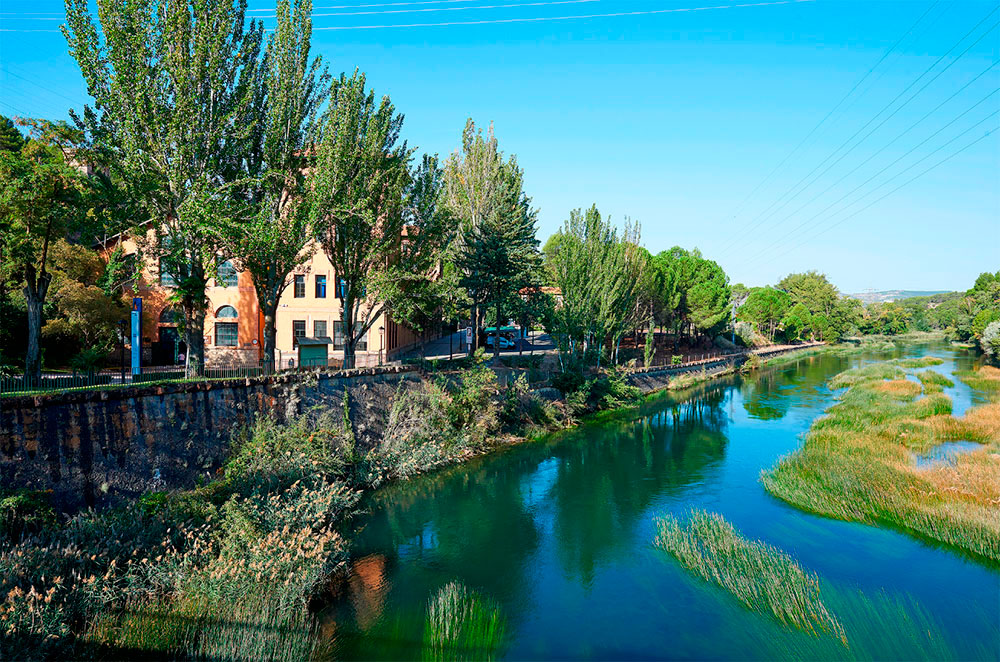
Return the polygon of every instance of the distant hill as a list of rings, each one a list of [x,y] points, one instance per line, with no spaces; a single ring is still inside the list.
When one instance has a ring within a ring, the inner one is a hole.
[[[914,297],[922,297],[948,293],[948,291],[924,291],[902,290],[888,290],[884,291],[871,291],[846,295],[846,296],[860,300],[865,303],[884,302],[891,302]]]

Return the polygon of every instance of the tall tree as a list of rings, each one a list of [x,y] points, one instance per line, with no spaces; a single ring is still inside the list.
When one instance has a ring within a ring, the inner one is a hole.
[[[317,110],[327,96],[329,80],[319,57],[310,59],[312,1],[298,0],[292,8],[288,0],[278,0],[276,11],[277,25],[267,44],[255,105],[257,130],[252,134],[253,147],[247,163],[248,177],[236,183],[234,212],[220,220],[219,236],[225,250],[235,261],[237,268],[250,273],[264,321],[263,340],[263,359],[273,365],[275,360],[277,310],[282,293],[291,284],[293,271],[311,257],[312,252],[308,207],[304,202],[304,188],[307,153],[315,135]]]
[[[500,349],[500,328],[504,320],[503,311],[513,313],[517,307],[521,289],[537,284],[541,262],[536,231],[537,211],[530,208],[530,198],[523,192],[523,172],[513,156],[501,166],[491,211],[474,226],[469,225],[465,230],[456,262],[466,274],[463,283],[469,291],[479,294],[477,299],[495,312],[494,356],[498,358]]]
[[[41,376],[40,336],[43,323],[43,310],[53,277],[50,270],[51,248],[59,239],[78,233],[87,218],[87,203],[86,182],[78,169],[71,164],[72,146],[65,141],[79,138],[67,126],[45,125],[54,129],[43,134],[36,132],[35,136],[20,152],[0,151],[0,281],[22,288],[27,308],[28,334],[24,376],[34,383],[39,383]]]
[[[356,71],[349,79],[343,74],[332,83],[329,111],[324,120],[313,168],[306,183],[310,222],[316,237],[337,274],[336,293],[341,299],[341,322],[345,348],[344,366],[354,367],[357,344],[383,312],[404,321],[428,315],[426,307],[438,273],[441,253],[451,230],[449,216],[437,208],[443,179],[436,157],[425,156],[411,175],[409,165],[412,151],[398,139],[403,120],[387,96],[376,102],[374,91],[365,90],[365,75]]]
[[[443,200],[450,213],[458,220],[459,229],[453,249],[458,253],[464,249],[466,239],[475,236],[480,226],[495,215],[497,208],[503,204],[503,188],[505,164],[503,152],[499,151],[492,123],[484,136],[481,129],[477,130],[473,120],[468,118],[462,134],[462,147],[450,156],[444,166],[444,179]],[[471,315],[474,332],[473,348],[479,347],[480,307],[487,295],[487,290],[477,289],[473,285],[486,284],[485,276],[470,270],[477,267],[470,263],[463,267],[468,292],[472,302]]]
[[[782,291],[767,287],[752,288],[746,300],[740,308],[738,315],[741,320],[752,322],[756,325],[759,332],[766,336],[769,342],[773,342],[778,327],[787,312],[791,307],[791,300],[788,294]]]
[[[0,115],[0,151],[13,152],[20,152],[25,142],[25,139],[12,120],[6,116]]]
[[[189,372],[199,374],[204,365],[205,286],[215,267],[219,247],[215,227],[228,209],[228,187],[244,173],[257,130],[256,111],[262,26],[258,21],[246,21],[246,0],[179,0],[167,3],[150,0],[95,0],[100,29],[88,11],[88,0],[66,0],[66,24],[62,30],[96,104],[73,118],[94,137],[103,165],[129,186],[131,195],[141,203],[145,215],[136,231],[144,256],[158,260],[160,275],[171,277],[184,313]]]

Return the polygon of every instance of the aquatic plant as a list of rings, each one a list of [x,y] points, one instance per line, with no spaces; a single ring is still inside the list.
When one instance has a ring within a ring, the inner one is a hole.
[[[919,372],[916,375],[923,386],[924,391],[929,393],[931,392],[940,391],[944,388],[949,388],[954,386],[954,382],[940,373],[930,370]]]
[[[489,598],[469,589],[459,582],[451,582],[440,589],[436,595],[428,601],[424,637],[424,660],[493,660],[499,651],[504,639],[506,623],[499,606]]]
[[[657,534],[653,544],[677,559],[685,568],[730,592],[751,610],[770,614],[783,623],[806,631],[831,633],[846,643],[843,628],[821,599],[818,579],[815,574],[807,572],[791,557],[767,543],[746,539],[720,515],[694,509],[685,523],[669,515],[657,519]]]
[[[802,448],[762,474],[762,483],[770,493],[802,509],[840,519],[891,526],[914,535],[961,549],[979,558],[1000,562],[1000,484],[996,459],[1000,453],[1000,402],[972,408],[962,417],[951,416],[951,400],[940,391],[941,379],[926,378],[923,397],[910,397],[918,382],[902,380],[914,386],[894,386],[902,370],[898,365],[882,363],[847,371],[830,382],[849,386],[838,403],[812,425]],[[957,456],[947,463],[916,466],[913,451],[923,452],[939,443],[957,440],[976,441],[983,447]],[[971,379],[975,384],[991,378],[981,370]]]
[[[920,368],[943,364],[943,359],[931,356],[926,356],[922,357],[915,357],[890,360],[889,363],[893,364],[905,369],[909,369]]]

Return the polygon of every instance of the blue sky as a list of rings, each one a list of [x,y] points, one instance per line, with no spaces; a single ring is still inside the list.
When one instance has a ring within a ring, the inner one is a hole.
[[[444,155],[456,148],[466,116],[486,125],[493,120],[502,149],[517,155],[539,215],[542,240],[557,230],[572,208],[594,204],[620,223],[626,216],[641,223],[644,244],[654,253],[672,246],[697,247],[724,267],[735,283],[771,284],[792,270],[819,269],[846,293],[874,289],[967,289],[979,272],[1000,270],[1000,131],[987,135],[1000,121],[1000,68],[1000,12],[995,1],[848,2],[824,0],[733,6],[732,0],[601,0],[546,2],[539,0],[315,0],[314,48],[336,72],[360,67],[378,94],[389,94],[406,119],[403,133],[412,146]],[[35,30],[57,30],[62,4],[55,0],[0,0],[0,113],[59,118],[88,100],[83,82],[60,34]],[[269,2],[250,0],[254,15],[266,16]],[[452,23],[448,25],[358,28],[362,26]],[[837,105],[877,62],[877,66],[842,104]],[[928,172],[896,192],[892,190],[930,168]]]

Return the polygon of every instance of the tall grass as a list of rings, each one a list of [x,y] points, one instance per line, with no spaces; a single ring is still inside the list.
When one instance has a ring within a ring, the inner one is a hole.
[[[942,543],[992,563],[1000,562],[1000,472],[996,460],[1000,450],[1000,402],[972,408],[961,418],[951,416],[951,400],[940,391],[942,379],[924,377],[922,397],[915,397],[913,390],[919,383],[900,379],[900,365],[882,363],[848,371],[831,380],[831,386],[848,386],[838,403],[812,425],[802,448],[762,475],[763,486],[774,495],[805,510],[845,520],[890,526],[925,539]],[[914,454],[951,439],[981,442],[982,448],[956,456],[951,463],[917,467]]]
[[[751,610],[770,614],[782,623],[813,633],[824,632],[832,634],[846,643],[843,628],[821,599],[818,578],[805,570],[792,558],[771,545],[746,539],[721,516],[695,509],[685,524],[669,515],[658,519],[654,545],[673,556],[687,569],[727,590]]]
[[[437,661],[452,660],[494,660],[504,641],[506,623],[499,606],[491,600],[457,582],[451,582],[443,587],[428,603],[424,637],[424,659]]]

